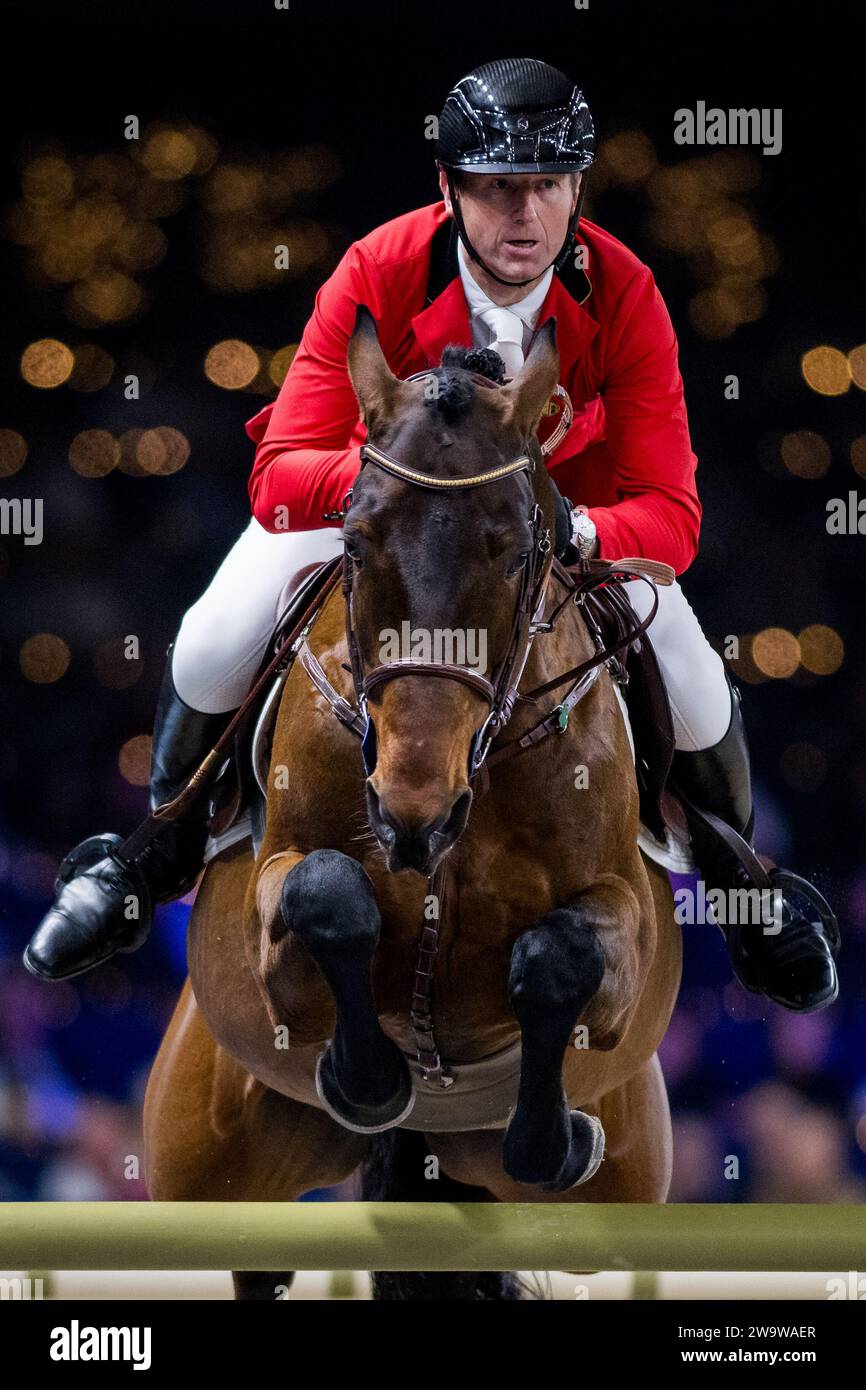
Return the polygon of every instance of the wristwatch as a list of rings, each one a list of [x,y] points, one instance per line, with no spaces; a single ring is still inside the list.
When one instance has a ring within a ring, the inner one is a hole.
[[[589,515],[586,506],[574,506],[571,513],[571,540],[581,560],[589,559],[594,551],[597,539],[597,528]]]

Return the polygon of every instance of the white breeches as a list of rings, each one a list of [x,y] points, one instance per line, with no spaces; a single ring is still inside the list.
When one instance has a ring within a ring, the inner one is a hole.
[[[172,671],[177,692],[189,706],[204,713],[230,712],[241,704],[262,661],[270,636],[293,591],[309,567],[342,552],[342,532],[336,526],[313,531],[270,534],[253,519],[228,554],[205,592],[185,615],[174,647]],[[731,718],[731,703],[722,660],[709,644],[680,587],[677,583],[659,590],[659,607],[650,632],[670,698],[678,750],[693,751],[710,747],[726,734]],[[651,591],[648,585],[637,581],[628,586],[632,603],[642,619],[650,609]]]
[[[291,595],[309,567],[342,552],[342,531],[336,526],[313,531],[271,534],[252,519],[220,566],[209,587],[185,615],[175,643],[172,661],[172,672],[177,693],[186,704],[203,713],[221,713],[234,710],[242,703],[258,670],[274,628]]]
[[[731,696],[722,659],[710,645],[678,582],[674,582],[670,587],[658,587],[658,610],[648,632],[659,663],[670,703],[677,750],[694,751],[710,748],[724,737],[730,724],[732,712]],[[626,585],[633,608],[641,619],[647,617],[652,605],[652,588],[640,580]]]

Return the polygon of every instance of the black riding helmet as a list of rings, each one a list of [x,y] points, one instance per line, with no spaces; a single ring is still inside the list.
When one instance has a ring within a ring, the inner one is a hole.
[[[498,283],[519,286],[530,281],[504,281],[483,262],[467,235],[453,178],[456,170],[482,174],[507,174],[585,172],[595,157],[594,123],[582,92],[563,72],[537,59],[519,58],[498,60],[482,65],[461,79],[449,93],[440,117],[436,155],[437,163],[445,169],[457,230],[468,254]],[[562,247],[551,264],[558,270],[568,255],[586,191],[586,177]]]

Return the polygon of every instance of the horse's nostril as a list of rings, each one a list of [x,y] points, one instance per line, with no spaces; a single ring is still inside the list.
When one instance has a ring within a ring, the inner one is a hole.
[[[398,827],[394,825],[387,813],[382,807],[380,798],[372,783],[368,781],[366,791],[370,824],[377,836],[390,850],[396,841]]]
[[[434,861],[449,849],[465,828],[472,800],[472,793],[468,789],[457,796],[448,811],[431,819],[419,820],[418,816],[401,815],[368,784],[368,807],[370,814],[370,823],[384,848],[388,851],[391,868],[413,868],[427,873]]]
[[[473,799],[473,793],[468,787],[455,801],[442,833],[452,836],[455,840],[462,833],[466,826]]]

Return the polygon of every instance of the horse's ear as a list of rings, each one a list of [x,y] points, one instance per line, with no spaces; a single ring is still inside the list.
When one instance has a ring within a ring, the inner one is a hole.
[[[528,437],[536,428],[547,404],[558,383],[559,359],[556,342],[556,319],[550,316],[536,335],[531,349],[522,369],[510,383],[500,389],[501,399],[505,402],[509,420],[516,425],[523,436]]]
[[[361,417],[369,434],[394,412],[403,393],[404,384],[391,373],[379,343],[374,316],[366,306],[360,303],[357,307],[355,326],[348,343],[347,360],[350,379],[359,403]]]

